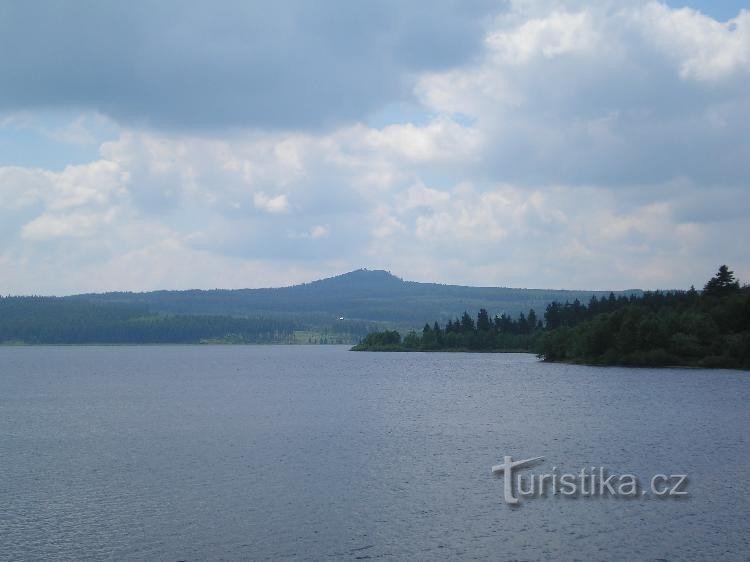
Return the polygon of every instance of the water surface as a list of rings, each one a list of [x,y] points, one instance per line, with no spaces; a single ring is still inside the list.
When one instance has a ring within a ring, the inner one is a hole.
[[[221,346],[175,347],[45,347],[0,349],[0,559],[220,560],[300,558],[581,559],[745,560],[750,557],[750,501],[746,492],[750,474],[750,375],[735,371],[598,368],[538,363],[532,355],[466,354],[353,353],[342,347]],[[548,497],[524,499],[517,509],[502,503],[502,480],[489,473],[505,454],[519,458],[546,457],[540,471],[598,466],[648,477],[659,472],[689,474],[689,497],[682,500]]]

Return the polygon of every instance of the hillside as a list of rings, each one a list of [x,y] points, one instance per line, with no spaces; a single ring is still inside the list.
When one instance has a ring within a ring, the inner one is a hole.
[[[152,312],[175,314],[207,314],[241,316],[265,316],[290,319],[312,325],[327,324],[341,317],[348,321],[381,323],[404,327],[421,327],[425,321],[439,320],[444,321],[467,311],[474,314],[481,308],[514,315],[533,308],[540,312],[552,301],[580,300],[585,303],[594,295],[609,294],[603,292],[527,289],[496,287],[475,287],[406,281],[385,271],[361,269],[333,277],[290,287],[230,290],[157,291],[140,293],[122,292],[78,295],[66,298],[102,304],[113,303],[145,306]],[[640,291],[628,291],[628,295]]]

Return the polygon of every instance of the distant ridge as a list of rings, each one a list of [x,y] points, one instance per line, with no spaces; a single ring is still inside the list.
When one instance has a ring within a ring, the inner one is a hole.
[[[492,314],[506,313],[515,315],[533,308],[541,315],[552,300],[588,302],[592,295],[608,295],[609,291],[525,289],[501,287],[475,287],[406,281],[385,270],[359,269],[336,276],[287,287],[258,289],[157,291],[137,293],[131,292],[117,292],[74,295],[66,298],[103,304],[108,303],[146,305],[150,311],[174,314],[219,314],[237,316],[259,316],[292,318],[314,324],[318,322],[326,323],[338,318],[403,326],[418,327],[428,321],[453,319],[465,310],[474,315],[480,308],[485,308]],[[616,294],[641,294],[639,290],[614,292]]]

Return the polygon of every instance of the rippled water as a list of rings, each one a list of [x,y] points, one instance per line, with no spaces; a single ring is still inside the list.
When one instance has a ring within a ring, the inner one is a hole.
[[[92,347],[0,348],[0,559],[217,560],[299,558],[384,558],[599,559],[738,560],[750,558],[750,444],[750,373],[732,371],[596,368],[540,364],[531,355],[353,353],[341,347],[216,347]],[[520,459],[544,455],[543,472],[553,465],[574,471],[589,465],[649,477],[658,472],[689,474],[688,499],[527,497],[518,508],[502,503],[503,480],[489,473],[505,454]]]

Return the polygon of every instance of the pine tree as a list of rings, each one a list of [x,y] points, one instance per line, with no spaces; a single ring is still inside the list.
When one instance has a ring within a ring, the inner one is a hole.
[[[527,317],[527,322],[529,329],[530,332],[535,330],[537,326],[537,316],[535,311],[533,308],[529,310],[529,313]]]
[[[485,332],[490,330],[491,326],[490,322],[489,315],[486,309],[482,308],[479,311],[477,318],[477,330],[480,331]]]
[[[474,322],[471,316],[465,311],[462,316],[460,323],[462,333],[472,333],[474,330]]]
[[[722,265],[715,276],[708,281],[704,287],[703,294],[709,296],[714,296],[719,297],[727,295],[739,290],[739,282],[735,279],[733,271],[729,270],[726,265]]]

